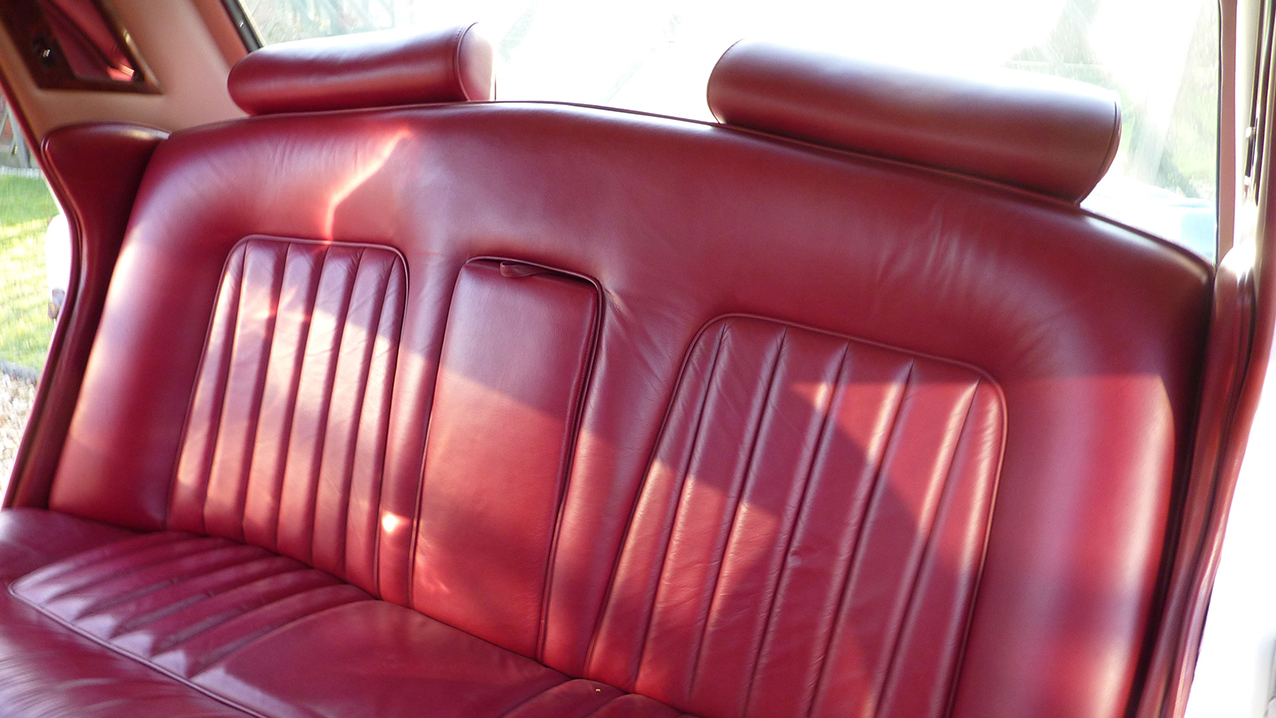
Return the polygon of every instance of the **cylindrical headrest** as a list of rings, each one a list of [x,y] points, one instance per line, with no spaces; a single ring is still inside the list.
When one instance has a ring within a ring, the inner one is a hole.
[[[252,115],[392,106],[426,103],[490,100],[494,94],[494,46],[471,25],[427,33],[395,31],[374,32],[275,44],[250,53],[232,68],[228,80],[230,95],[240,108]]]
[[[717,63],[708,82],[708,102],[715,117],[723,123],[828,146],[989,179],[1078,203],[1093,189],[1111,164],[1119,143],[1121,121],[1117,97],[1111,92],[1080,82],[1009,70],[978,77],[944,75],[761,42],[740,42],[728,50]]]

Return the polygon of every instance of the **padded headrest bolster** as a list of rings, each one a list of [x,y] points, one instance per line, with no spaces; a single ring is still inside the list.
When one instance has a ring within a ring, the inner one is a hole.
[[[373,32],[276,44],[249,53],[232,68],[228,81],[230,96],[240,108],[252,115],[394,106],[427,103],[491,100],[494,93],[494,46],[471,25],[426,33],[394,31]]]
[[[715,117],[722,123],[836,148],[989,179],[1074,202],[1087,196],[1110,166],[1119,144],[1121,120],[1118,100],[1114,93],[1080,82],[1008,70],[980,77],[941,75],[832,54],[794,49],[769,43],[750,41],[736,44],[720,58],[709,79],[708,102]]]

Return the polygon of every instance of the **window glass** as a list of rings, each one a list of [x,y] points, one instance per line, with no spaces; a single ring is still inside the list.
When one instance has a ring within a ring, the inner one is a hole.
[[[54,326],[65,298],[70,261],[70,241],[66,223],[3,100],[0,100],[0,494],[4,492],[31,409],[37,381],[44,367]]]
[[[497,85],[499,99],[557,100],[611,106],[709,120],[704,88],[712,65],[726,48],[742,37],[761,38],[922,66],[1008,67],[1083,80],[1112,89],[1121,97],[1125,134],[1112,170],[1083,206],[1179,243],[1212,260],[1215,249],[1219,30],[1217,0],[913,0],[904,3],[875,0],[635,0],[616,2],[579,0],[241,0],[264,43],[393,27],[440,26],[480,21],[497,44],[502,63]]]

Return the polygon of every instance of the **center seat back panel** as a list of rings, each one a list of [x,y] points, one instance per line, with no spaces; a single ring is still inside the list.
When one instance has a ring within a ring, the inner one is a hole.
[[[277,551],[570,675],[603,681],[709,718],[773,715],[1121,716],[1137,685],[1176,475],[1185,458],[1209,302],[1209,270],[1179,251],[1088,216],[1069,203],[998,185],[723,127],[561,105],[502,103],[270,115],[177,133],[157,148],[138,197],[50,500],[52,509],[144,530],[172,528],[237,540]]]

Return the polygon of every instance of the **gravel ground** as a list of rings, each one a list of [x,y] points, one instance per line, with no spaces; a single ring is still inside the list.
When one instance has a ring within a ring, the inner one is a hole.
[[[35,383],[0,372],[0,495],[8,482],[19,443],[23,435],[34,397]]]

